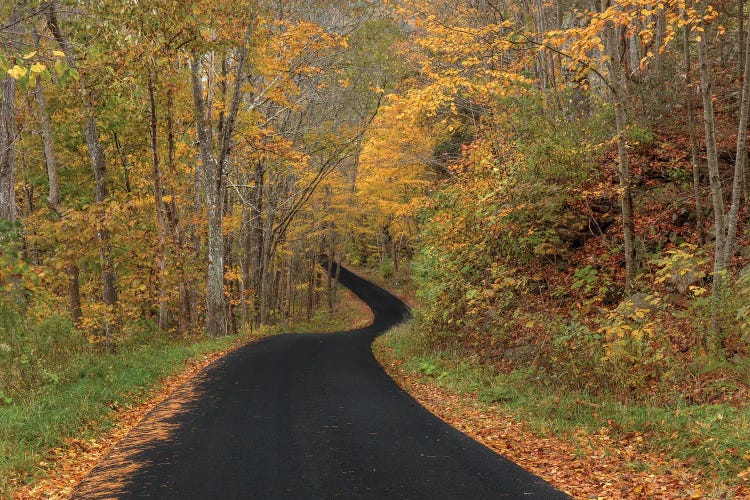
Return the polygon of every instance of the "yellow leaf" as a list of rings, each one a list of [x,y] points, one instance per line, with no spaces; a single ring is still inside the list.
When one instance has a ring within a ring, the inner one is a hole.
[[[31,66],[31,72],[37,74],[41,73],[46,70],[46,66],[44,64],[40,63],[37,62]]]
[[[66,55],[65,53],[59,50],[54,50],[53,53],[54,56],[59,57],[65,57]]]
[[[27,60],[33,58],[37,53],[37,51],[32,51],[23,56],[23,59]]]
[[[23,77],[27,72],[26,68],[16,65],[15,66],[7,71],[8,75],[17,80]]]

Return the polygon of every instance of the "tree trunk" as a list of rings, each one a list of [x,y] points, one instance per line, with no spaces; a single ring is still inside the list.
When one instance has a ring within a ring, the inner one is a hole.
[[[700,167],[696,132],[694,91],[692,75],[692,60],[690,50],[690,39],[691,31],[686,21],[686,25],[683,31],[683,55],[685,67],[685,79],[687,91],[686,99],[687,103],[688,125],[694,196],[696,216],[696,226],[699,245],[705,244],[704,220],[700,181]],[[692,2],[689,2],[682,14],[683,20],[687,21],[687,8],[692,8]]]
[[[79,269],[75,263],[70,263],[66,270],[68,275],[69,281],[68,287],[70,307],[71,317],[73,324],[77,326],[80,322],[82,318],[82,310],[80,294]]]
[[[631,288],[636,274],[636,260],[634,238],[634,228],[631,177],[627,149],[627,137],[626,133],[627,117],[625,106],[626,98],[626,89],[619,51],[619,38],[617,34],[617,27],[613,26],[607,29],[607,47],[610,59],[609,64],[611,83],[611,92],[613,96],[617,137],[618,157],[618,171],[621,194],[621,203],[626,271],[626,288]]]
[[[331,242],[328,253],[326,265],[327,265],[326,288],[327,296],[327,303],[329,311],[333,314],[334,308],[334,294],[333,285],[334,263],[334,253],[333,242]]]
[[[746,60],[746,55],[747,47],[745,37],[745,27],[744,0],[737,0],[738,37],[738,41],[737,45],[738,51],[738,62],[737,67],[741,69]]]
[[[312,317],[314,306],[315,280],[315,270],[317,262],[317,256],[312,253],[310,260],[310,264],[308,268],[308,289],[306,309],[306,317],[309,321]]]
[[[198,52],[194,54],[191,63],[191,77],[196,125],[201,163],[201,182],[203,186],[208,223],[207,309],[206,328],[209,334],[215,336],[222,336],[227,334],[226,310],[224,303],[223,281],[224,273],[224,247],[223,220],[224,204],[226,193],[227,169],[232,148],[233,137],[242,95],[241,87],[246,77],[245,68],[248,56],[247,48],[252,32],[252,26],[248,26],[243,44],[237,54],[233,88],[227,114],[221,118],[217,140],[218,155],[215,154],[211,100],[213,95],[212,81],[208,81],[208,105],[204,93],[203,77],[201,73],[201,58]],[[213,73],[213,67],[208,67],[209,78]]]
[[[107,348],[111,349],[111,337],[116,327],[115,309],[117,302],[116,275],[112,254],[111,239],[109,231],[106,226],[107,221],[100,221],[97,232],[100,249],[100,260],[103,289],[103,300],[108,309],[105,318],[105,341]],[[93,114],[93,109],[89,108],[86,112],[85,125],[85,135],[91,159],[95,182],[95,199],[97,203],[103,204],[108,196],[105,160],[104,152],[99,139],[95,116]]]
[[[713,103],[712,84],[712,79],[709,66],[707,50],[706,31],[701,31],[697,47],[703,109],[707,161],[712,197],[712,202],[714,213],[715,241],[714,272],[714,284],[713,291],[715,296],[721,286],[722,278],[721,274],[726,237],[725,208],[719,169],[716,136],[715,115]]]
[[[745,57],[743,69],[743,81],[740,104],[738,130],[736,149],[736,157],[732,189],[730,209],[727,222],[727,235],[723,252],[721,266],[722,270],[728,270],[735,252],[735,247],[740,205],[742,194],[742,183],[748,159],[747,139],[748,119],[750,104],[750,35],[746,37],[749,46],[745,47],[744,53]]]
[[[16,125],[16,111],[15,106],[16,80],[10,76],[6,74],[2,81],[2,101],[0,105],[0,218],[14,222],[17,216],[16,209],[15,182],[15,143],[17,138]],[[10,47],[11,55],[17,48],[17,42],[20,23],[23,15],[22,10],[26,2],[19,2],[12,13],[10,20],[10,26],[14,33],[11,37]]]
[[[263,220],[262,208],[264,203],[264,188],[265,176],[264,167],[262,161],[257,161],[254,166],[254,187],[253,198],[249,212],[250,217],[249,221],[250,227],[250,266],[252,267],[253,279],[253,306],[254,322],[259,325],[260,321],[261,298],[263,274],[262,270],[264,241]]]
[[[1,87],[2,99],[0,106],[0,218],[14,222],[17,216],[16,209],[15,184],[15,143],[17,138],[15,108],[16,80],[6,74],[3,79]],[[21,24],[24,18],[27,0],[18,0],[15,4],[8,25],[8,31],[10,59],[16,56],[15,52],[19,49],[22,32]]]
[[[201,178],[205,195],[205,203],[207,211],[208,235],[207,295],[206,300],[207,307],[206,330],[211,336],[222,336],[226,334],[226,323],[223,290],[224,260],[223,213],[224,176],[219,163],[213,155],[213,132],[208,120],[202,80],[200,72],[201,65],[199,55],[194,55],[191,68],[195,115],[201,162]]]
[[[46,100],[41,83],[42,79],[37,78],[34,94],[40,117],[40,130],[43,143],[43,147],[48,178],[48,182],[49,190],[47,200],[49,208],[59,215],[60,197],[56,158],[54,151],[54,144],[50,119],[48,113]]]
[[[334,276],[333,289],[333,295],[335,299],[338,293],[338,289],[341,267],[342,257],[340,253],[337,256],[337,258]]]
[[[168,309],[166,276],[167,260],[166,255],[167,231],[164,213],[163,194],[157,136],[158,132],[158,118],[155,95],[155,85],[153,73],[149,72],[148,79],[149,104],[150,112],[150,136],[152,159],[152,179],[154,186],[154,206],[158,240],[157,259],[157,267],[159,287],[158,292],[158,326],[161,331],[166,331],[168,327]]]

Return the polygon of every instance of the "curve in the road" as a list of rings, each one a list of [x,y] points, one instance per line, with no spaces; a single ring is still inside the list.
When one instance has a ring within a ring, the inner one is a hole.
[[[369,348],[373,338],[409,317],[408,307],[390,293],[343,268],[339,280],[372,308],[375,320],[368,328],[331,334],[280,335],[240,348],[207,368],[194,382],[185,386],[152,412],[76,489],[76,498],[325,499],[331,498],[430,499],[568,498],[544,481],[458,431],[428,412],[393,382],[374,359]]]

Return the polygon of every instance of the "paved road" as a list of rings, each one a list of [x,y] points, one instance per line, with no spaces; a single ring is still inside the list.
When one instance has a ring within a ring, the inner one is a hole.
[[[383,371],[371,355],[370,344],[375,337],[409,316],[405,304],[385,291],[342,268],[341,282],[369,304],[376,316],[372,326],[359,330],[332,334],[280,335],[243,347],[210,366],[197,381],[156,409],[78,488],[76,496],[82,498],[316,499],[320,498],[427,499],[568,498],[537,477],[442,422],[404,393]]]

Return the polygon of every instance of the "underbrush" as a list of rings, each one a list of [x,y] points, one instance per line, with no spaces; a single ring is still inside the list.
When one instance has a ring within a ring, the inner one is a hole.
[[[685,401],[666,406],[638,403],[623,403],[610,398],[551,384],[549,376],[542,371],[532,368],[521,368],[505,373],[456,344],[438,349],[429,341],[417,319],[409,324],[399,327],[377,340],[375,350],[385,347],[412,372],[447,390],[472,398],[500,412],[512,414],[520,421],[528,422],[532,431],[543,436],[552,435],[575,442],[583,435],[607,434],[614,446],[632,445],[658,456],[662,453],[700,471],[715,484],[717,495],[730,491],[732,487],[750,479],[750,408],[727,404],[691,404]],[[639,465],[656,468],[658,464]]]

